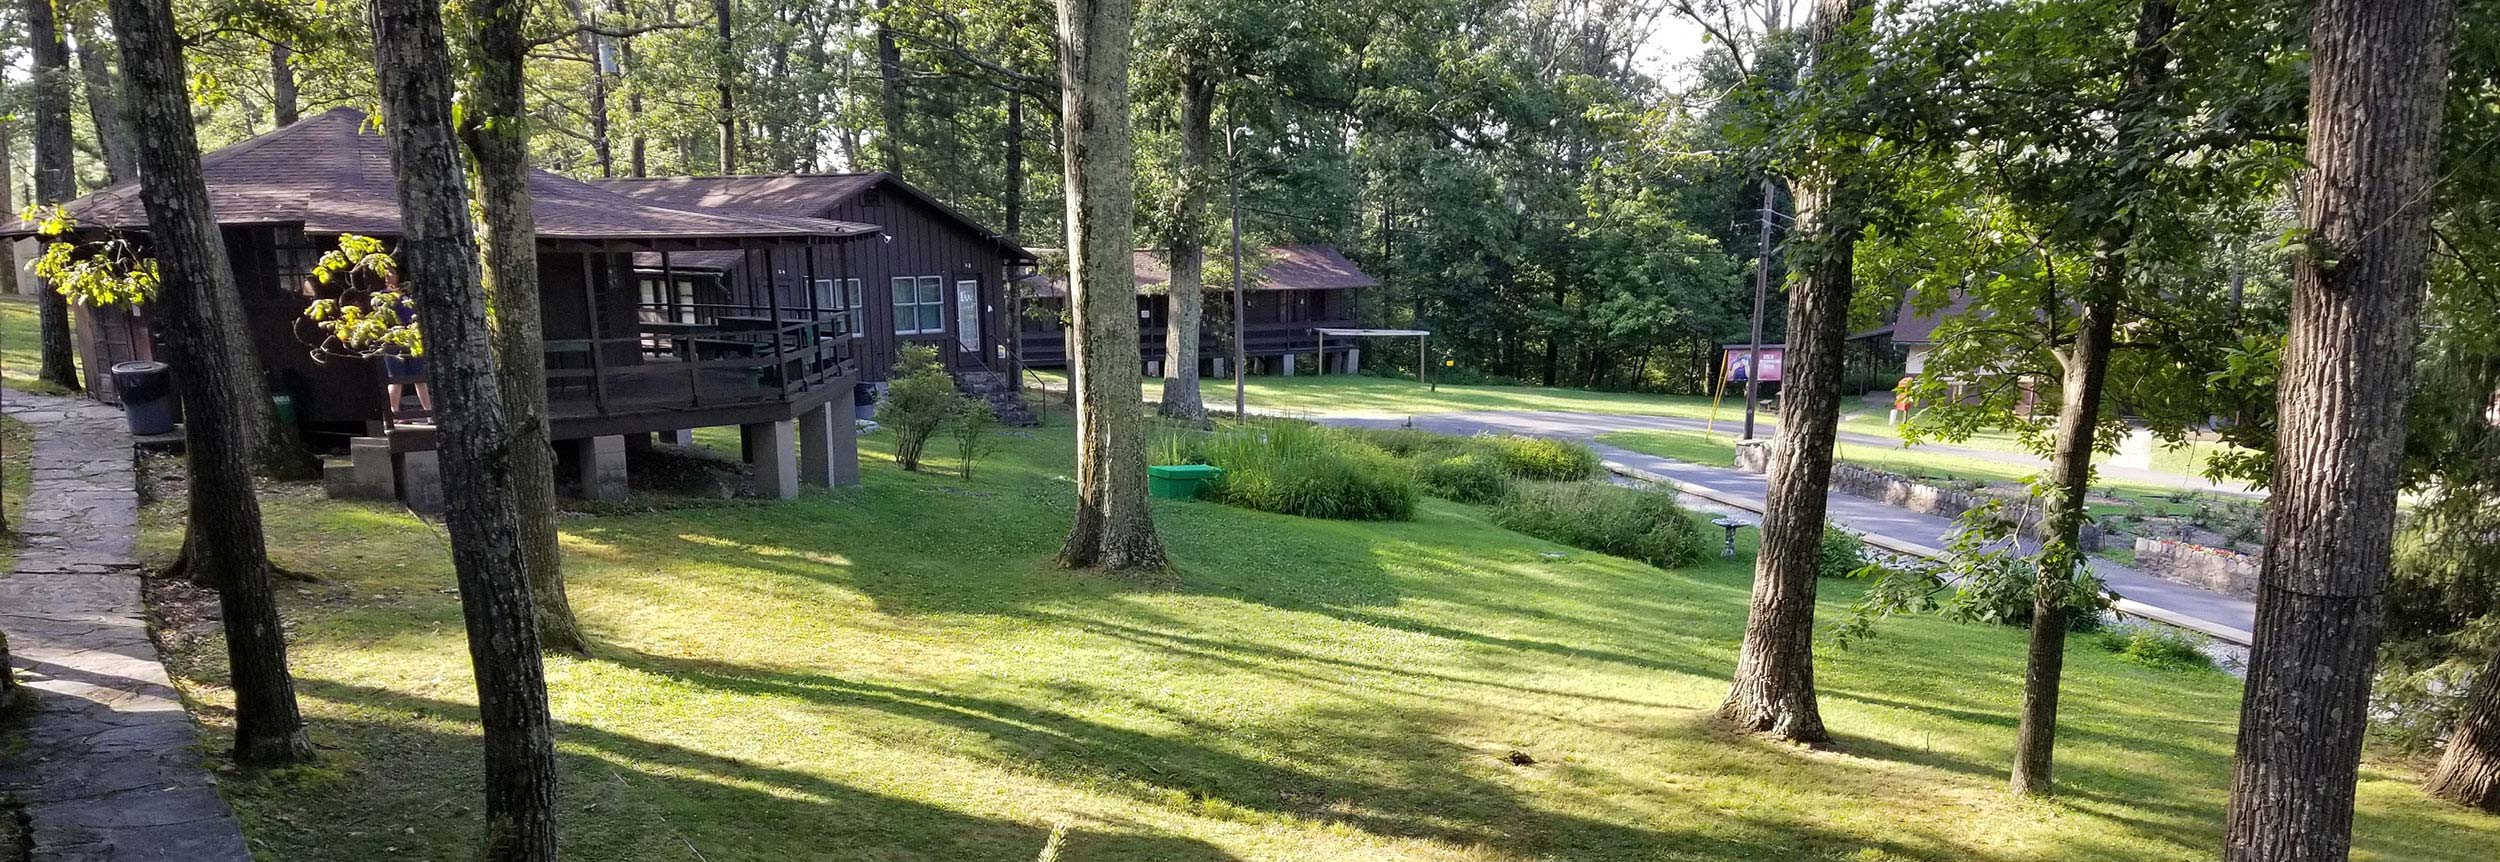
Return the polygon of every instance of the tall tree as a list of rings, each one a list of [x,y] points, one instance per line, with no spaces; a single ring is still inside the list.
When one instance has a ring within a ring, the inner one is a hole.
[[[736,44],[733,33],[734,0],[714,0],[717,42],[716,72],[718,173],[729,176],[736,173],[738,136],[737,132],[738,116],[736,101],[738,62],[735,54]]]
[[[1854,284],[1854,246],[1863,227],[1835,152],[1844,148],[1843,133],[1818,122],[1810,149],[1791,178],[1796,208],[1782,388],[1782,421],[1772,446],[1760,547],[1748,621],[1732,688],[1720,712],[1738,728],[1814,745],[1830,739],[1819,715],[1813,675],[1812,638],[1819,540],[1822,535],[1842,384],[1844,342]],[[1808,30],[1813,59],[1805,91],[1823,97],[1850,89],[1867,0],[1817,0]]]
[[[1169,254],[1168,310],[1160,412],[1165,416],[1202,425],[1208,420],[1199,385],[1200,339],[1204,305],[1203,276],[1205,268],[1205,216],[1215,83],[1201,60],[1185,57],[1176,80],[1179,99],[1179,142],[1175,181],[1174,209],[1169,218],[1165,244]]]
[[[27,30],[33,64],[34,203],[55,206],[77,196],[70,100],[74,85],[52,0],[26,0]],[[46,284],[38,288],[39,348],[38,379],[73,392],[81,387],[75,363],[68,299]]]
[[[129,118],[135,127],[142,200],[148,217],[150,247],[161,268],[155,318],[170,358],[183,372],[174,378],[186,417],[192,564],[217,584],[235,697],[237,762],[269,766],[302,761],[312,756],[295,695],[253,481],[249,432],[258,417],[250,404],[234,402],[232,376],[257,372],[256,364],[236,360],[253,354],[246,327],[232,305],[213,299],[236,292],[221,233],[212,217],[190,110],[187,73],[170,3],[165,0],[112,0],[112,10],[129,94]]]
[[[125,125],[118,86],[105,53],[110,47],[99,47],[98,29],[92,15],[101,11],[73,8],[69,11],[77,61],[98,149],[106,169],[108,183],[118,183],[132,178],[135,172],[129,128]]]
[[[2057,355],[2065,373],[2051,465],[2048,536],[2037,564],[2024,684],[2010,786],[2016,794],[2040,795],[2051,791],[2060,684],[2077,570],[2085,564],[2080,533],[2089,513],[2087,502],[2117,319],[2130,276],[2129,264],[2136,221],[2131,199],[2140,201],[2150,168],[2162,159],[2147,143],[2159,144],[2161,125],[2157,100],[2171,60],[2166,40],[2176,24],[2176,10],[2170,0],[2145,0],[2140,5],[2128,66],[2117,102],[2117,167],[2107,178],[2120,203],[2100,214],[2090,273],[2076,308],[2078,318],[2071,347]]]
[[[2464,718],[2452,734],[2447,748],[2425,786],[2433,796],[2500,814],[2500,651],[2496,651],[2475,676]]]
[[[2284,347],[2279,389],[2280,426],[2252,654],[2243,706],[2224,851],[2227,862],[2308,862],[2346,858],[2393,532],[2405,434],[2405,396],[2414,375],[2415,320],[2423,288],[2430,214],[2455,6],[2453,0],[2319,0],[2311,16],[2310,168],[2298,186],[2300,217],[2289,344]]]
[[[16,214],[14,178],[14,145],[17,124],[13,118],[0,117],[0,214]],[[0,294],[15,295],[21,292],[15,243],[0,244]]]
[[[529,120],[523,99],[523,67],[530,44],[522,31],[528,6],[520,0],[481,0],[471,7],[472,41],[468,55],[470,101],[463,114],[461,131],[475,167],[484,231],[484,275],[490,297],[499,382],[506,414],[514,498],[520,525],[517,539],[533,601],[541,647],[586,656],[589,648],[567,598],[556,523],[555,455],[550,443],[535,231],[528,177]]]
[[[287,41],[279,40],[270,42],[269,53],[273,122],[278,127],[289,126],[300,119],[300,90],[295,69],[294,50]]]
[[[904,69],[895,31],[889,19],[891,12],[891,0],[877,0],[875,36],[880,87],[879,94],[882,122],[880,138],[881,169],[900,177],[904,175],[905,132],[906,126]]]
[[[1167,566],[1164,549],[1152,521],[1145,484],[1144,431],[1132,248],[1134,164],[1129,80],[1133,17],[1132,0],[1057,0],[1063,118],[1066,123],[1064,149],[1072,326],[1069,333],[1078,429],[1078,507],[1059,561],[1067,567],[1152,570]]]
[[[516,504],[512,439],[501,395],[452,107],[450,62],[438,0],[375,0],[372,15],[375,60],[398,187],[402,222],[401,265],[425,330],[430,382],[438,407],[438,442],[446,487],[454,488],[445,517],[465,619],[484,735],[486,827],[482,858],[491,862],[549,862],[556,858],[555,788],[557,777],[546,688]]]

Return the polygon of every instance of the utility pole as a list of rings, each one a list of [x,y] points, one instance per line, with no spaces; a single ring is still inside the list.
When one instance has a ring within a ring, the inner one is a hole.
[[[1242,267],[1241,214],[1238,184],[1237,135],[1247,131],[1245,127],[1235,127],[1226,131],[1228,194],[1230,200],[1232,291],[1232,366],[1235,393],[1236,421],[1246,420],[1245,372],[1244,367],[1244,326],[1245,304]]]
[[[1762,184],[1756,279],[1745,387],[1745,412],[1741,439],[1754,440],[1759,396],[1764,321],[1767,298],[1776,188],[1774,179],[1766,169]],[[1763,32],[1765,40],[1780,27],[1782,0],[1766,0]]]

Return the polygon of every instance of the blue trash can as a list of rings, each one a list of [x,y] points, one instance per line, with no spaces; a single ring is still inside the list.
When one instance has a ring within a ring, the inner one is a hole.
[[[132,361],[115,364],[110,370],[118,393],[122,401],[129,430],[133,435],[154,435],[170,433],[174,429],[178,400],[172,390],[170,368],[166,363],[153,361]]]

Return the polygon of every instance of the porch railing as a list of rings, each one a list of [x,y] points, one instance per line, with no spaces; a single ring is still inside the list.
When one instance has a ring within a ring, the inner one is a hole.
[[[801,393],[833,384],[853,371],[852,342],[843,311],[780,311],[777,315],[742,305],[643,305],[632,333],[600,333],[594,338],[550,339],[545,343],[550,414],[557,418],[700,410],[790,399]]]
[[[1358,325],[1350,320],[1245,324],[1243,335],[1245,355],[1266,356],[1320,349],[1317,328],[1349,328]],[[1065,330],[1026,331],[1019,334],[1023,363],[1046,365],[1067,362],[1067,343]],[[1140,325],[1141,358],[1156,361],[1163,357],[1166,327],[1158,325]],[[1230,335],[1229,330],[1219,331],[1211,326],[1202,333],[1202,345],[1211,352]],[[1339,340],[1331,340],[1327,349],[1336,352],[1357,345]]]

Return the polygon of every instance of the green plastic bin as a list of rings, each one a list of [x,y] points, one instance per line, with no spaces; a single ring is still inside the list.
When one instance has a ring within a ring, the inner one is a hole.
[[[1150,494],[1155,497],[1169,499],[1194,499],[1200,495],[1206,483],[1220,479],[1223,474],[1222,468],[1201,464],[1151,466],[1148,471]]]

